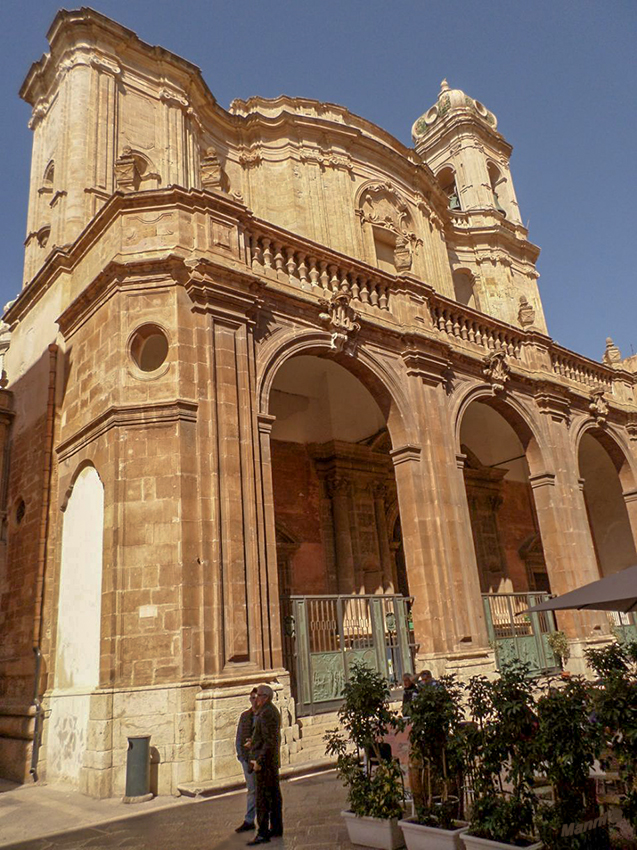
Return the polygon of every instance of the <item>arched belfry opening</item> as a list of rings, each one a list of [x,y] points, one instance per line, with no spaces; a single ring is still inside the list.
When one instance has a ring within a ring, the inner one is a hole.
[[[300,714],[330,709],[338,701],[352,661],[360,659],[382,671],[392,681],[398,682],[404,671],[414,669],[409,625],[410,609],[394,468],[390,452],[392,447],[386,413],[368,387],[356,376],[333,358],[302,354],[288,359],[277,371],[269,393],[269,414],[274,417],[270,438],[270,445],[279,589],[283,616],[284,662],[290,671]]]
[[[632,474],[625,456],[617,443],[599,428],[583,433],[579,446],[578,455],[580,478],[595,552],[601,577],[612,574],[626,567],[637,564],[637,552],[635,538],[628,512],[626,498],[634,490]]]

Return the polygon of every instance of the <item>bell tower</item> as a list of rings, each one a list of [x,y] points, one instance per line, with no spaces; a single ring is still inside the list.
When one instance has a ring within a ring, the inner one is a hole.
[[[528,240],[528,232],[523,225],[510,171],[512,147],[498,131],[496,116],[481,103],[458,89],[452,89],[443,79],[437,102],[413,124],[412,135],[416,151],[433,171],[449,200],[452,225],[447,242],[457,301],[512,324],[547,332],[537,285],[538,272],[534,266],[540,250]]]
[[[412,134],[416,150],[427,162],[447,190],[455,188],[456,198],[450,197],[450,206],[467,212],[481,210],[496,210],[512,223],[522,224],[510,170],[511,147],[497,130],[497,118],[484,105],[458,89],[450,89],[446,79],[442,83],[437,102],[413,124]]]

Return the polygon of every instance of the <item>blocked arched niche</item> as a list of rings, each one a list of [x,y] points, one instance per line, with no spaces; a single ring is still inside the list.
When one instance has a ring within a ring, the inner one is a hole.
[[[101,620],[102,563],[104,521],[104,488],[97,472],[93,466],[84,466],[75,478],[64,508],[54,691],[51,696],[47,735],[47,776],[78,786],[88,739],[91,693],[99,683]]]
[[[56,689],[94,687],[98,684],[99,674],[104,504],[104,488],[95,467],[86,466],[78,473],[66,505],[63,523],[56,663]]]

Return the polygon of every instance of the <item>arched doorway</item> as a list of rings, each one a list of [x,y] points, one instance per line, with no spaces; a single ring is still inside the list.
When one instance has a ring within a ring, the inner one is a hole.
[[[501,401],[490,398],[473,400],[464,411],[460,429],[461,454],[464,464],[464,479],[476,560],[490,640],[495,647],[497,661],[500,665],[510,658],[517,657],[529,663],[533,670],[552,669],[556,664],[546,638],[555,627],[553,615],[524,615],[526,609],[542,599],[551,590],[529,471],[528,450],[533,441],[528,427],[514,410]]]
[[[397,557],[402,549],[397,503],[398,498],[386,415],[371,392],[358,378],[332,358],[301,353],[287,360],[276,372],[269,394],[269,414],[274,417],[270,438],[270,448],[280,590],[283,615],[284,661],[291,672],[300,713],[327,709],[337,701],[351,661],[362,658],[396,681],[413,665],[408,631],[409,605],[397,588],[407,589],[405,575],[398,573]]]

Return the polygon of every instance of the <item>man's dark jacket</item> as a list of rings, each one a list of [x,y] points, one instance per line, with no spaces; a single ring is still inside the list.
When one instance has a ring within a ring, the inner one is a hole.
[[[245,748],[244,743],[247,739],[251,739],[252,735],[255,716],[251,708],[243,712],[239,719],[236,736],[236,749],[239,760],[247,763],[251,759],[250,751]]]
[[[261,707],[256,716],[252,738],[252,746],[250,752],[250,758],[258,763],[261,768],[279,768],[280,736],[280,714],[274,705],[268,701]]]

